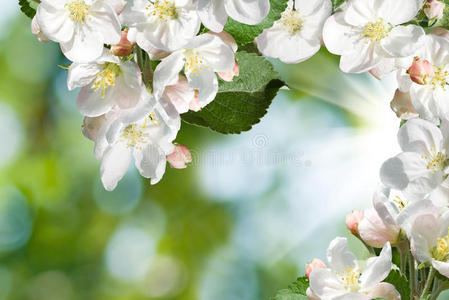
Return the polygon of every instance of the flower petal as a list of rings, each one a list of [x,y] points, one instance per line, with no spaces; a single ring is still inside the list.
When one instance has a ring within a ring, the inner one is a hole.
[[[390,56],[395,57],[406,57],[411,56],[416,54],[418,49],[422,48],[423,40],[425,34],[424,30],[420,27],[413,25],[409,25],[407,26],[397,26],[393,28],[390,32],[388,36],[381,40],[381,46]]]
[[[386,278],[390,272],[392,264],[392,252],[390,243],[386,243],[378,257],[373,257],[368,259],[366,267],[363,273],[360,278],[360,283],[363,290],[368,291],[374,288],[375,286]]]
[[[401,148],[405,152],[415,152],[424,155],[428,155],[428,150],[433,149],[439,151],[443,145],[443,137],[441,132],[438,127],[430,122],[420,119],[414,119],[409,121],[401,127],[398,133],[398,141]]]
[[[101,178],[103,184],[106,190],[111,191],[115,189],[118,183],[123,177],[128,169],[131,161],[131,153],[125,144],[120,143],[109,147],[105,152],[102,161],[100,170]]]
[[[327,253],[327,257],[331,270],[335,272],[340,272],[342,267],[346,268],[347,267],[356,267],[358,266],[355,255],[347,249],[347,239],[345,238],[338,237],[332,240],[328,248]]]
[[[227,20],[228,15],[225,10],[224,0],[198,0],[198,13],[204,26],[211,30],[215,32],[220,32],[222,31]]]
[[[225,3],[225,9],[228,15],[233,19],[241,23],[251,25],[255,25],[261,22],[268,14],[270,10],[270,4],[269,0],[226,0]]]
[[[165,172],[166,164],[166,155],[158,145],[149,144],[141,150],[134,150],[135,163],[136,167],[139,171],[142,176],[146,178],[151,178],[151,184],[155,184],[159,182],[162,178]]]

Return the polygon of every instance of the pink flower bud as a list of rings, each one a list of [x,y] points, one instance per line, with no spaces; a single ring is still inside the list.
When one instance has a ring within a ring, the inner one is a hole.
[[[398,89],[395,94],[393,99],[390,104],[391,109],[396,113],[397,117],[403,120],[407,120],[415,118],[417,118],[419,115],[416,110],[412,103],[410,95],[410,93],[406,93],[402,92]]]
[[[358,228],[360,237],[367,245],[377,248],[381,248],[388,242],[393,245],[395,245],[399,238],[401,228],[397,225],[389,224],[383,221],[376,211],[375,209],[369,209],[365,211],[363,220],[359,224]]]
[[[410,76],[412,81],[418,84],[423,85],[427,83],[427,80],[433,78],[435,75],[434,68],[433,64],[426,60],[421,59],[418,57],[416,57],[413,62],[412,66],[409,68],[407,72]]]
[[[172,168],[179,169],[183,169],[187,167],[187,164],[192,162],[192,158],[191,154],[189,150],[186,146],[180,144],[176,144],[174,152],[167,156],[167,160],[170,164]]]
[[[306,264],[305,270],[305,274],[308,280],[310,275],[314,269],[318,269],[320,268],[325,269],[327,268],[325,263],[319,259],[315,258],[311,261],[311,263],[310,264]]]
[[[346,223],[347,227],[351,232],[353,234],[356,236],[360,235],[359,234],[358,228],[359,224],[362,220],[364,217],[364,212],[359,210],[355,210],[346,216]]]
[[[122,34],[121,39],[119,43],[115,45],[112,45],[111,48],[110,53],[116,56],[124,57],[128,56],[132,53],[135,44],[130,42],[127,37],[128,35],[128,30],[126,29],[122,31]]]
[[[444,12],[445,4],[439,1],[435,0],[428,0],[426,4],[424,6],[424,12],[427,17],[429,20],[436,19],[441,19],[443,16]]]
[[[218,74],[223,80],[228,82],[232,82],[232,81],[235,76],[239,76],[239,65],[237,61],[235,61],[235,64],[232,70],[228,72],[218,72]]]

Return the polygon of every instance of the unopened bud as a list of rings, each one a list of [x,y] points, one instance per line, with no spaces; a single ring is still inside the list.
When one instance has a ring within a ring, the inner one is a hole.
[[[106,116],[102,115],[98,117],[85,117],[83,123],[82,127],[82,131],[85,137],[93,141],[95,141],[98,133],[101,127],[105,124],[106,120]]]
[[[192,162],[192,156],[189,150],[186,146],[180,144],[176,144],[174,152],[167,156],[167,160],[172,168],[179,169],[183,169],[187,167],[187,164]]]
[[[434,68],[433,64],[426,60],[415,57],[415,58],[412,65],[408,70],[407,72],[410,76],[411,80],[416,83],[421,85],[425,85],[428,81],[428,79],[432,79],[435,75]]]
[[[122,34],[121,39],[119,43],[115,45],[112,45],[110,51],[112,55],[123,57],[129,56],[133,51],[134,47],[135,44],[130,42],[127,37],[128,35],[128,30],[126,29],[122,31]]]
[[[391,245],[395,245],[398,242],[400,235],[401,228],[397,225],[389,224],[383,221],[376,211],[375,209],[369,209],[365,211],[363,220],[360,223],[358,227],[360,238],[369,246],[377,248],[382,248],[389,241]]]
[[[428,0],[426,4],[424,6],[424,12],[428,19],[430,20],[437,19],[437,20],[442,18],[444,13],[445,4],[439,1],[435,0]]]
[[[403,120],[407,120],[415,118],[417,118],[419,115],[416,110],[412,103],[410,95],[410,93],[406,93],[402,92],[398,89],[395,93],[394,98],[391,102],[390,105],[391,109],[396,113],[397,117]]]
[[[319,259],[315,258],[311,261],[311,263],[310,264],[306,264],[305,270],[305,274],[308,280],[310,275],[314,269],[321,269],[319,268],[325,269],[327,268],[325,263]]]
[[[359,234],[358,227],[359,223],[363,220],[364,216],[364,212],[359,210],[355,210],[346,216],[346,223],[347,227],[351,232],[353,234],[356,236],[360,235]]]
[[[239,65],[237,61],[235,61],[235,64],[232,70],[228,72],[218,72],[219,77],[225,81],[229,82],[233,82],[232,81],[235,76],[239,76]]]

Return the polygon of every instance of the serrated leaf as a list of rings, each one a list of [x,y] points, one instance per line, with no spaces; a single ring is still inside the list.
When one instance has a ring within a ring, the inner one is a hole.
[[[401,300],[410,300],[410,286],[407,278],[400,271],[397,267],[393,269],[392,269],[388,276],[387,277],[384,281],[393,285],[401,295]]]
[[[35,15],[38,4],[36,1],[30,0],[19,0],[19,5],[21,10],[24,14],[30,18],[33,18]]]
[[[226,134],[235,134],[250,130],[254,124],[258,124],[260,120],[266,113],[268,108],[280,89],[284,84],[279,78],[271,63],[262,57],[254,54],[243,52],[237,52],[236,58],[240,66],[240,75],[230,82],[219,81],[219,90],[214,101],[198,112],[189,112],[182,115],[182,119],[186,122],[196,125],[207,127],[218,132]]]
[[[296,281],[289,285],[287,289],[280,290],[271,300],[305,300],[309,298],[306,295],[306,291],[309,286],[309,282],[305,276],[303,277],[299,277]]]
[[[252,43],[256,37],[262,33],[264,29],[270,28],[274,22],[280,19],[282,12],[286,9],[287,5],[287,0],[270,0],[271,9],[268,15],[260,24],[254,25],[248,25],[240,23],[228,17],[227,25],[226,23],[224,30],[230,33],[234,38],[239,46],[242,46],[249,43]]]

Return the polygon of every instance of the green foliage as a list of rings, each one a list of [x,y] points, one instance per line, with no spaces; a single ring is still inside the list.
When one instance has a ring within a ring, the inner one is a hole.
[[[287,0],[270,0],[271,7],[270,11],[268,15],[260,24],[256,25],[246,25],[238,22],[230,18],[228,20],[224,30],[230,33],[235,39],[238,45],[241,46],[253,42],[255,38],[263,32],[263,30],[271,27],[275,21],[279,20],[283,11],[287,8]]]
[[[220,79],[219,86],[219,91],[214,101],[198,112],[189,112],[181,116],[185,122],[209,128],[218,132],[226,134],[237,134],[251,129],[253,125],[259,122],[262,117],[266,114],[268,108],[280,89],[284,84],[279,78],[271,63],[259,56],[244,52],[238,52],[236,57],[240,66],[240,75],[234,78],[233,82],[225,82]]]
[[[392,269],[390,273],[384,281],[385,282],[389,283],[395,286],[397,290],[400,294],[402,300],[410,300],[410,288],[408,280],[400,271],[397,267],[396,267]]]
[[[334,12],[335,11],[346,1],[344,0],[332,0],[333,8]]]
[[[436,25],[436,26],[441,27],[442,27],[449,30],[449,3],[444,2],[446,3],[445,11],[444,9],[444,14],[443,18],[438,21]]]
[[[304,300],[308,299],[306,295],[306,291],[309,286],[309,282],[305,276],[303,277],[299,277],[296,281],[289,285],[287,289],[280,290],[277,294],[277,295],[272,298],[272,300]]]
[[[19,0],[19,5],[21,10],[24,14],[30,18],[32,18],[34,17],[36,13],[36,9],[38,5],[38,3],[32,0]]]

